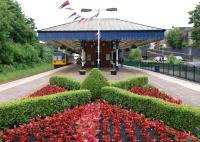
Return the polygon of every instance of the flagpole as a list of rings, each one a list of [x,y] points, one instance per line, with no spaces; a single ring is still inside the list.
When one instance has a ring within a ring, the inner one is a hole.
[[[100,17],[98,17],[98,50],[97,48],[98,52],[97,50],[98,54],[97,65],[97,68],[100,68]],[[99,16],[100,14],[100,9],[99,11]]]

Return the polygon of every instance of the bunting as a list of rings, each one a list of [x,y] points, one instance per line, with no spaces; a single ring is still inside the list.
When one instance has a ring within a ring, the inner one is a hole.
[[[69,2],[68,0],[64,2],[60,7],[60,9],[61,9],[71,4]]]
[[[68,19],[78,14],[75,12],[71,14],[68,18]]]
[[[72,8],[64,8],[67,10],[75,10]]]
[[[79,23],[81,23],[85,21],[85,18],[81,18],[79,21]]]
[[[66,1],[60,6],[60,10],[61,9],[65,8],[66,10],[75,11],[67,18],[69,18],[76,16],[75,17],[73,21],[77,20],[78,19],[79,19],[78,23],[84,23],[88,21],[93,19],[94,18],[99,16],[100,12],[98,9],[98,12],[96,14],[89,18],[86,18],[82,17],[79,15],[77,13],[72,7],[66,7],[70,5],[70,4],[69,0]]]
[[[82,16],[77,15],[77,17],[75,17],[73,21],[74,21],[80,18]]]

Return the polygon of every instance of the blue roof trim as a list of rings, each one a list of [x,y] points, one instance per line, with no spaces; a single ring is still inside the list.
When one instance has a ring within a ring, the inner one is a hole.
[[[160,40],[164,39],[164,31],[166,30],[157,30],[153,31],[101,31],[101,39],[104,40]],[[96,40],[97,37],[96,36],[97,31],[72,31],[62,32],[44,31],[38,31],[38,36],[41,41],[56,40]]]

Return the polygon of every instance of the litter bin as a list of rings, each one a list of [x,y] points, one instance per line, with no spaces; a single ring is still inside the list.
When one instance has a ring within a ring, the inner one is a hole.
[[[155,65],[155,72],[160,72],[160,66],[159,65]]]

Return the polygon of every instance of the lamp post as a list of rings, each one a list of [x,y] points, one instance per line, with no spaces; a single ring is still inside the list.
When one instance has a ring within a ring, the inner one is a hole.
[[[97,49],[98,55],[97,64],[97,68],[100,68],[100,18],[98,18],[98,34],[97,32],[98,36],[98,45]],[[80,10],[82,11],[80,12],[85,12],[98,11],[99,13],[100,16],[100,12],[103,11],[117,11],[117,8],[113,8],[99,9],[88,9],[84,8]]]

